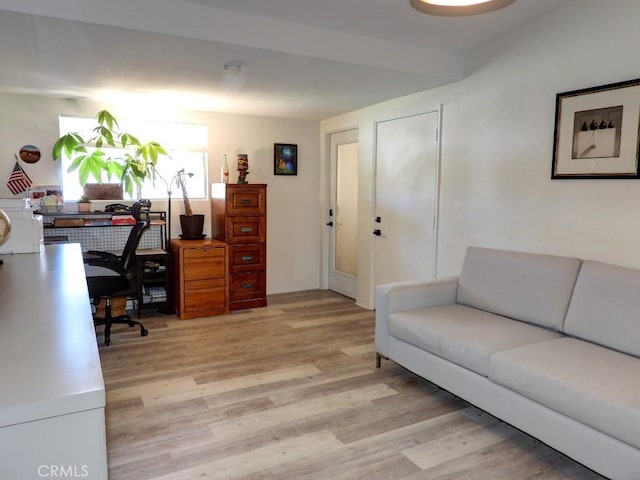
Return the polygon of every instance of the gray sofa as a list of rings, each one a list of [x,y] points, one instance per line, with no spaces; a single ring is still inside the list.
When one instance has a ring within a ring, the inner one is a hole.
[[[377,288],[375,337],[378,367],[382,357],[387,358],[540,440],[590,468],[612,479],[640,479],[640,270],[573,258],[469,247],[459,277],[420,282],[404,282],[382,285]]]

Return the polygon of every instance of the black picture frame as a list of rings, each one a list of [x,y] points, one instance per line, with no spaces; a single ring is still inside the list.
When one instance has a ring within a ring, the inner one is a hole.
[[[274,175],[295,176],[298,174],[298,148],[297,144],[274,143]]]
[[[554,135],[554,144],[551,179],[640,179],[639,148],[640,116],[640,79],[626,81],[560,93],[556,97],[556,111]]]

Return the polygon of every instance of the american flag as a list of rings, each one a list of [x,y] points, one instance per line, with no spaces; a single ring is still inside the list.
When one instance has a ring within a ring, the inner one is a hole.
[[[7,182],[7,186],[14,196],[15,195],[20,194],[26,190],[32,185],[32,181],[26,173],[20,166],[17,160],[11,174]]]

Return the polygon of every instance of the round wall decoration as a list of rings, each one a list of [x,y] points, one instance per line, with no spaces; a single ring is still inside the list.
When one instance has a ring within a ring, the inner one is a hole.
[[[10,219],[6,213],[2,210],[0,210],[0,246],[4,244],[9,238],[11,231],[11,223]]]
[[[38,162],[41,156],[41,153],[37,146],[31,145],[24,145],[20,150],[19,155],[21,159],[25,162],[30,164]]]

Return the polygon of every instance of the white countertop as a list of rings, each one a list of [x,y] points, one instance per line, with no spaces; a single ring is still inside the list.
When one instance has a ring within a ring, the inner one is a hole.
[[[0,427],[98,408],[105,407],[105,389],[87,289],[81,251],[79,244],[46,245],[41,254],[0,255],[4,263],[0,268]]]

